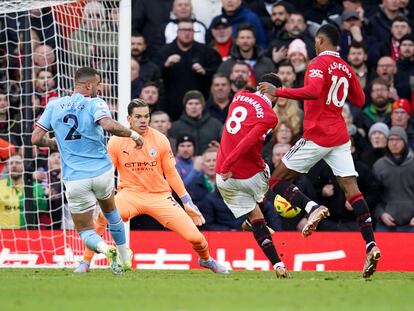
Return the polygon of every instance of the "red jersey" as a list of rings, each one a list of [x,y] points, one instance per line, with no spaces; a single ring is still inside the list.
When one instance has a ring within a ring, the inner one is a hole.
[[[232,172],[232,178],[241,179],[246,179],[251,177],[265,168],[265,163],[261,155],[262,148],[266,134],[276,126],[278,121],[277,117],[272,108],[270,100],[257,92],[253,93],[246,91],[241,91],[236,93],[231,104],[230,103],[228,114],[223,131],[216,163],[216,173],[223,173]]]
[[[304,100],[304,132],[303,137],[308,139],[323,147],[332,147],[341,145],[345,143],[349,140],[349,136],[346,124],[342,115],[342,108],[346,100],[359,107],[363,107],[365,100],[365,95],[353,70],[345,61],[340,58],[339,53],[331,51],[326,51],[321,53],[309,63],[305,74],[304,87],[295,89],[291,88],[281,89],[277,89],[276,96],[299,100]]]

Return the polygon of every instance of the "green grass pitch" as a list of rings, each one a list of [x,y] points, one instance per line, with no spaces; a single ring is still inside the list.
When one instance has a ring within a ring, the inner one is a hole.
[[[269,310],[326,310],[333,311],[344,310],[348,311],[413,310],[414,284],[414,273],[378,273],[369,281],[362,280],[360,273],[346,272],[294,272],[291,279],[277,279],[273,272],[251,271],[234,271],[228,276],[217,275],[205,270],[179,271],[163,271],[135,270],[120,276],[114,276],[107,270],[93,270],[88,274],[74,275],[70,269],[0,269],[0,310],[5,311],[17,310],[44,311],[48,310],[95,311],[109,310],[114,311],[135,310],[139,311],[152,310],[223,310],[227,311],[238,310],[260,311]]]

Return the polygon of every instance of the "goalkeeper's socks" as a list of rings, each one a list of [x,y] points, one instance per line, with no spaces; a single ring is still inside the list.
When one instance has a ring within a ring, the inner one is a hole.
[[[305,210],[309,215],[314,207],[319,207],[317,203],[313,201],[308,197],[300,191],[300,189],[287,180],[280,178],[271,178],[269,182],[270,188],[275,194],[279,194],[289,202],[293,206],[295,206]]]
[[[273,265],[277,263],[282,262],[278,255],[275,247],[270,233],[265,223],[264,219],[256,219],[251,221],[251,225],[254,236],[258,244],[266,256]]]
[[[372,220],[368,206],[362,194],[359,192],[350,197],[348,200],[352,207],[357,220],[358,221],[359,229],[366,243],[367,247],[367,253],[375,246],[375,241],[373,229],[372,224]]]
[[[85,230],[81,231],[78,232],[81,239],[88,248],[94,251],[101,253],[106,254],[108,250],[108,245],[103,240],[94,230],[90,229],[89,230]]]
[[[107,220],[109,224],[108,223],[109,230],[114,241],[117,246],[122,263],[130,259],[130,255],[128,250],[128,246],[126,243],[125,228],[121,217],[117,209],[115,209],[111,212],[107,213],[103,212],[103,214]]]

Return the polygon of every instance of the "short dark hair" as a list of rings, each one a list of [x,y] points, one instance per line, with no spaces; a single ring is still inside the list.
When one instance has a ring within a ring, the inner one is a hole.
[[[151,115],[151,116],[166,115],[169,119],[170,121],[170,117],[167,112],[166,112],[162,110],[158,110],[154,111]]]
[[[294,67],[290,61],[286,60],[284,61],[282,61],[278,66],[277,73],[280,67],[290,67],[294,73],[295,71]]]
[[[160,88],[157,82],[151,81],[147,81],[149,82],[145,82],[142,87],[141,90],[147,87],[153,86],[154,87],[159,91],[157,92],[160,92]]]
[[[362,42],[352,41],[349,47],[349,51],[351,48],[362,49],[363,49],[366,54],[367,52],[367,50],[365,46]]]
[[[387,87],[388,88],[390,87],[390,83],[382,78],[379,77],[375,79],[371,82],[370,87],[371,92],[373,87],[376,84],[383,85]]]
[[[212,80],[212,81],[217,78],[225,78],[230,84],[230,81],[228,75],[224,74],[226,73],[218,72],[217,72],[213,75]]]
[[[90,79],[95,78],[96,74],[98,76],[100,76],[100,74],[96,69],[89,67],[81,67],[76,71],[74,81],[75,79],[75,84],[81,82],[86,79]]]
[[[395,17],[391,22],[391,26],[396,22],[404,22],[406,23],[411,27],[409,20],[404,16],[399,15]]]
[[[241,23],[237,25],[236,37],[237,37],[241,31],[247,30],[252,32],[254,37],[256,37],[255,30],[254,26],[248,23]]]
[[[321,35],[325,36],[333,45],[337,46],[339,42],[339,32],[337,27],[331,24],[325,24],[318,29],[316,33],[316,36]]]
[[[269,73],[265,74],[261,77],[260,82],[267,82],[275,86],[276,87],[282,87],[282,82],[280,78],[277,74],[270,72],[272,73]]]
[[[231,67],[231,72],[232,72],[235,65],[243,65],[248,67],[249,69],[249,66],[244,60],[238,59],[236,60],[235,60]]]
[[[285,1],[279,1],[277,2],[272,5],[272,10],[275,7],[280,6],[284,7],[285,11],[289,14],[290,14],[294,11],[294,7],[289,3]]]
[[[138,98],[137,98],[135,99],[134,99],[129,103],[127,108],[128,110],[128,115],[131,116],[133,116],[132,115],[134,108],[147,107],[149,107],[147,103],[142,99]]]

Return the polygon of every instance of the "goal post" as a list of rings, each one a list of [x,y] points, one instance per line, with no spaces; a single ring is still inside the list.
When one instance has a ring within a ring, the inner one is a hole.
[[[114,117],[126,125],[127,106],[130,100],[130,70],[131,0],[93,0],[89,1],[59,0],[7,0],[0,3],[0,190],[0,267],[54,267],[71,266],[80,260],[84,247],[73,227],[60,176],[60,158],[58,153],[52,153],[46,148],[32,147],[30,140],[33,125],[52,98],[72,94],[74,71],[83,66],[91,66],[101,73],[101,96],[108,104]],[[106,265],[106,260],[97,260],[95,266]],[[103,237],[112,241],[107,231]],[[129,226],[127,225],[127,241],[129,238]]]

